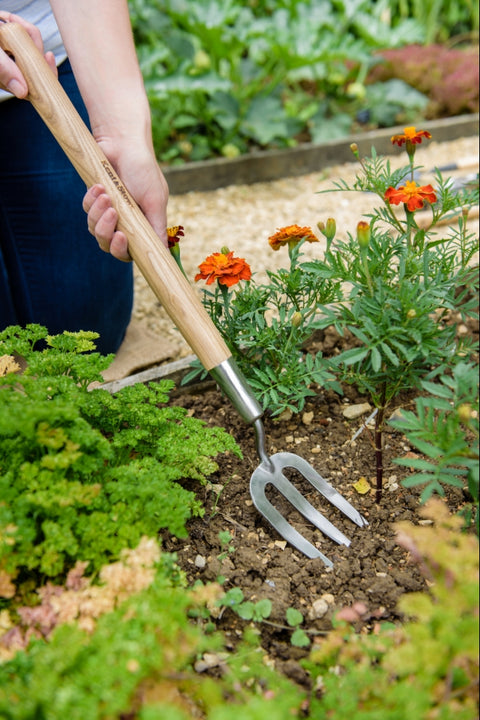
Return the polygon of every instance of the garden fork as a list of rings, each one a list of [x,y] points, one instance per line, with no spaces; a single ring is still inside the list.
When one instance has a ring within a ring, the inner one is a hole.
[[[261,462],[251,476],[250,491],[254,505],[282,537],[310,558],[321,558],[328,567],[333,563],[294,528],[266,497],[266,488],[273,485],[290,503],[293,507],[321,531],[337,543],[349,546],[349,539],[308,502],[282,472],[289,467],[301,473],[317,491],[360,527],[368,524],[358,511],[316,472],[308,462],[293,453],[279,453],[269,456],[266,450],[264,427],[261,419],[263,411],[237,366],[219,332],[191,286],[177,266],[168,249],[164,246],[86,127],[42,55],[24,29],[15,22],[1,22],[0,27],[0,46],[13,57],[27,81],[29,92],[27,97],[57,140],[88,187],[98,183],[104,186],[119,216],[118,228],[128,237],[130,254],[170,317],[201,362],[227,396],[244,421],[254,425],[257,449]]]

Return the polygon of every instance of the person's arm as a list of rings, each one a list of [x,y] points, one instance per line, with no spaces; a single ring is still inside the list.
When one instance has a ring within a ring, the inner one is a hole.
[[[82,96],[86,105],[94,137],[162,240],[166,245],[168,187],[155,158],[152,142],[150,110],[136,54],[126,0],[51,0],[51,5]],[[93,186],[84,197],[84,208],[88,213],[88,226],[103,249],[124,260],[129,259],[126,239],[123,233],[116,232],[117,215],[101,186]]]

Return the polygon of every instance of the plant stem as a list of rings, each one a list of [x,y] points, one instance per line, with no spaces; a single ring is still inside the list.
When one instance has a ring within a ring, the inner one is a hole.
[[[225,285],[217,281],[217,286],[220,290],[222,296],[224,315],[226,323],[228,330],[228,334],[231,339],[235,342],[235,337],[232,337],[232,332],[234,336],[234,331],[232,319],[232,315],[230,307],[230,295],[229,288]]]
[[[172,247],[170,249],[171,255],[173,256],[179,268],[188,281],[188,277],[183,267],[181,260],[179,243],[177,243]]]
[[[466,233],[468,213],[468,208],[462,208],[462,213],[460,221],[460,230],[461,252],[461,259],[462,269],[464,269],[466,265],[466,250],[465,252],[466,244]]]
[[[225,285],[218,282],[218,286],[221,292],[223,300],[224,307],[227,315],[231,314],[230,313],[230,306],[229,302],[230,300],[228,287]]]
[[[410,171],[410,180],[413,181],[415,180],[414,165],[414,161],[415,149],[413,145],[408,152],[408,150],[407,149],[407,153],[409,157]]]
[[[405,204],[405,209],[407,221],[406,235],[407,245],[407,249],[410,250],[412,245],[411,241],[412,233],[412,223],[414,223],[414,213],[408,210]]]
[[[366,278],[370,294],[373,296],[374,293],[373,286],[369,269],[367,256],[366,253],[366,249],[361,248],[361,255],[362,263]]]

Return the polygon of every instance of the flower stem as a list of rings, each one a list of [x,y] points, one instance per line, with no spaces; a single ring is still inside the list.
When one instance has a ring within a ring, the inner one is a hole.
[[[222,295],[223,303],[225,308],[226,314],[229,314],[229,302],[230,300],[228,287],[222,283],[218,283],[218,287],[219,287]]]
[[[372,281],[368,264],[368,261],[366,253],[366,249],[361,248],[361,256],[362,264],[370,293],[373,296],[374,293]]]
[[[293,241],[288,243],[288,252],[290,264],[290,268],[289,272],[292,274],[296,266],[297,252],[296,247],[299,243],[297,241]]]
[[[410,174],[410,180],[413,181],[415,180],[414,165],[414,152],[413,154],[409,154]]]
[[[188,278],[184,269],[182,265],[180,254],[180,250],[179,243],[177,243],[172,247],[170,249],[171,255],[173,256],[179,268],[185,277],[185,278],[189,279]]]
[[[232,317],[230,306],[230,294],[228,286],[217,281],[217,285],[221,292],[223,304],[225,320],[229,329],[229,336],[231,336],[233,328]],[[230,338],[233,340],[235,338]]]
[[[407,245],[407,249],[410,250],[412,245],[411,239],[412,237],[413,224],[415,223],[414,218],[414,213],[408,210],[405,204],[405,209],[407,221],[406,235]]]

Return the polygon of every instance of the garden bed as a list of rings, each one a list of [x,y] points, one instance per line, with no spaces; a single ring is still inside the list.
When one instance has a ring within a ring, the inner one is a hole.
[[[333,616],[342,608],[359,608],[354,628],[372,633],[380,621],[400,622],[404,620],[396,604],[405,593],[428,588],[424,578],[395,538],[395,524],[402,520],[425,523],[421,515],[420,489],[404,488],[400,482],[413,471],[393,463],[394,458],[417,456],[402,434],[390,428],[386,433],[384,471],[386,487],[380,504],[375,503],[375,461],[371,427],[362,428],[373,407],[351,421],[344,416],[345,408],[368,402],[351,387],[344,387],[344,396],[320,389],[302,413],[274,419],[265,414],[267,450],[295,452],[306,459],[370,521],[367,528],[357,528],[300,480],[299,486],[309,500],[351,539],[350,547],[337,546],[300,517],[281,498],[276,500],[283,514],[335,564],[328,570],[321,560],[310,560],[287,544],[253,507],[248,488],[251,474],[259,463],[253,429],[245,424],[212,382],[184,389],[179,384],[189,365],[188,348],[182,348],[173,363],[151,368],[108,386],[113,391],[133,381],[144,382],[170,376],[177,384],[175,402],[210,425],[220,425],[235,437],[243,452],[243,461],[229,455],[219,458],[219,469],[200,496],[206,508],[204,517],[189,522],[189,539],[180,541],[165,534],[163,541],[166,550],[175,552],[191,586],[197,581],[208,583],[224,577],[224,589],[240,588],[246,601],[272,600],[272,614],[259,625],[265,655],[277,668],[303,687],[309,685],[309,677],[299,661],[308,655],[308,648],[293,647],[285,618],[288,607],[298,609],[306,619],[302,627],[311,639],[331,629]],[[314,226],[315,220],[335,216],[343,237],[369,211],[369,198],[363,193],[336,193],[316,195],[339,179],[347,179],[357,171],[357,164],[353,162],[308,175],[249,186],[243,185],[171,197],[176,221],[185,219],[186,235],[181,257],[190,277],[194,270],[188,244],[189,236],[187,221],[195,223],[195,256],[206,256],[229,238],[229,221],[236,239],[228,245],[240,255],[244,255],[260,273],[283,258],[268,251],[267,236],[282,224],[297,222]],[[434,143],[418,150],[418,164],[431,173],[435,165],[452,165],[466,157],[475,158],[479,141],[471,136],[440,142],[435,136]],[[245,624],[234,610],[224,609],[215,624],[226,633],[227,649],[233,651],[241,638]],[[329,329],[308,349],[328,355],[341,349],[341,339]],[[469,501],[464,491],[449,487],[445,501],[454,513]],[[412,410],[416,393],[399,397],[397,406]],[[468,169],[452,167],[452,177],[459,179],[476,170],[474,162]],[[473,333],[478,341],[478,323],[470,322],[469,327],[459,326],[460,333]],[[371,487],[362,495],[354,486],[363,477]],[[153,330],[155,318],[147,311],[143,316]],[[195,208],[204,208],[196,225]],[[318,254],[317,247],[304,250]],[[212,234],[212,226],[221,232]]]
[[[401,622],[402,617],[397,608],[398,599],[405,593],[428,589],[425,581],[406,551],[396,543],[395,523],[405,520],[418,524],[429,523],[421,517],[420,488],[403,488],[400,482],[412,472],[393,463],[395,457],[419,457],[403,435],[390,428],[386,432],[384,469],[385,487],[381,504],[375,502],[375,473],[372,428],[368,426],[354,439],[371,412],[366,409],[353,421],[343,415],[346,408],[368,402],[350,386],[344,387],[344,397],[321,389],[307,404],[304,412],[278,419],[264,418],[268,452],[288,451],[301,455],[360,511],[370,525],[359,529],[299,478],[293,480],[311,502],[352,540],[350,547],[340,546],[324,536],[302,517],[280,496],[271,499],[290,522],[334,563],[333,569],[328,569],[320,559],[309,559],[285,542],[254,507],[249,494],[249,477],[258,464],[253,428],[247,426],[220,392],[206,387],[183,392],[174,401],[205,422],[223,427],[235,437],[243,452],[243,461],[229,454],[219,458],[219,467],[202,496],[206,509],[204,517],[189,522],[189,539],[180,541],[166,535],[163,540],[164,549],[176,552],[190,584],[197,581],[212,582],[224,576],[224,590],[239,587],[248,601],[271,600],[273,609],[268,621],[260,624],[263,648],[276,667],[300,685],[308,685],[309,679],[299,660],[308,655],[308,650],[291,646],[291,631],[285,623],[286,608],[295,607],[306,618],[302,627],[312,638],[331,629],[333,617],[340,609],[362,604],[354,625],[358,631],[371,632],[380,621]],[[235,612],[227,609],[217,622],[226,635],[228,645],[233,651],[245,625]],[[346,343],[329,329],[323,335],[319,333],[309,349],[330,354]],[[460,489],[448,487],[445,501],[453,513],[463,508],[469,497]],[[397,407],[413,409],[414,394],[399,397]],[[371,488],[361,495],[353,486],[363,477]],[[470,322],[469,331],[478,342],[478,322]]]
[[[398,521],[428,524],[422,517],[421,488],[403,488],[401,482],[414,470],[394,464],[394,457],[420,457],[402,434],[387,426],[384,449],[384,490],[381,504],[375,501],[375,463],[372,419],[367,399],[350,386],[343,386],[344,396],[321,388],[300,414],[285,413],[280,418],[264,417],[267,450],[272,453],[282,451],[293,452],[304,458],[361,512],[370,524],[365,528],[357,527],[326,501],[306,482],[295,476],[290,477],[311,503],[352,540],[349,547],[338,545],[324,536],[302,517],[279,495],[269,497],[294,526],[335,564],[328,569],[320,559],[310,559],[285,542],[254,507],[249,492],[250,476],[259,463],[253,428],[245,423],[211,380],[182,387],[182,380],[189,368],[190,356],[104,386],[113,392],[128,384],[168,378],[177,382],[172,401],[209,425],[221,426],[234,436],[244,454],[241,460],[230,454],[218,456],[219,468],[200,495],[206,515],[188,522],[188,540],[179,540],[166,533],[162,541],[165,549],[176,554],[190,586],[198,581],[209,583],[224,577],[224,589],[240,588],[246,601],[255,603],[268,598],[272,603],[272,614],[260,626],[262,647],[275,666],[296,683],[308,687],[309,677],[299,660],[308,656],[309,649],[291,646],[292,631],[285,622],[286,609],[294,607],[306,618],[302,627],[311,639],[330,630],[334,615],[344,608],[360,608],[352,617],[357,631],[372,632],[380,622],[400,623],[404,619],[397,606],[402,594],[428,589],[425,579],[405,549],[397,544],[395,526]],[[333,328],[317,333],[308,347],[308,352],[321,352],[327,357],[348,347],[348,340],[340,338]],[[225,634],[228,648],[233,651],[243,634],[245,624],[234,611],[226,609],[216,623]],[[461,510],[471,499],[462,489],[449,487],[444,500],[452,514]],[[467,327],[457,319],[459,335],[470,335],[478,343],[479,321],[469,320]],[[413,411],[416,392],[401,395],[389,414],[400,408]],[[347,419],[348,408],[355,410],[361,404],[363,410],[353,419]],[[368,483],[366,492],[359,493],[354,486],[363,479]],[[188,488],[198,491],[198,484],[192,483]]]

